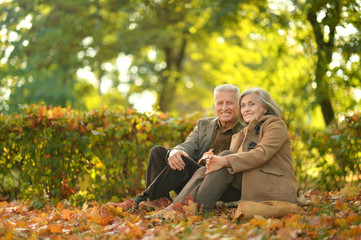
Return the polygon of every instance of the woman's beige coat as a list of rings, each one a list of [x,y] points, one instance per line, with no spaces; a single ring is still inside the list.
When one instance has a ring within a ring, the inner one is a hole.
[[[235,178],[232,183],[233,186],[239,189],[239,185],[242,184],[242,195],[241,200],[261,201],[272,200],[286,201],[294,203],[298,203],[297,199],[299,186],[298,182],[294,174],[290,136],[287,127],[281,118],[273,116],[267,115],[253,121],[239,133],[234,135],[231,143],[230,150],[238,153],[225,156],[232,166],[228,168],[229,173],[236,174]],[[242,175],[236,173],[242,172]],[[238,178],[242,177],[242,181]]]

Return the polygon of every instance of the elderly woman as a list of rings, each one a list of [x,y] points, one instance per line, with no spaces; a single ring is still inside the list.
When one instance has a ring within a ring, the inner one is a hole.
[[[294,173],[291,149],[291,142],[287,127],[281,118],[281,110],[272,98],[268,92],[260,88],[255,88],[244,91],[241,95],[239,102],[240,112],[240,121],[247,125],[242,131],[232,137],[230,149],[219,154],[219,156],[210,154],[206,162],[206,166],[198,169],[171,205],[157,213],[148,217],[153,218],[162,217],[165,212],[172,209],[175,202],[185,203],[186,199],[189,198],[196,202],[206,210],[210,210],[218,200],[227,202],[241,200],[261,201],[272,200],[287,201],[293,203],[298,203],[297,198],[299,185]]]

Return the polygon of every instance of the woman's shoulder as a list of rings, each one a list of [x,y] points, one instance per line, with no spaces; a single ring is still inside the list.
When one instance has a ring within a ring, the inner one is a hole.
[[[264,121],[261,128],[261,131],[266,132],[277,132],[277,134],[284,135],[282,134],[288,135],[288,128],[286,124],[282,118],[270,115],[266,115],[268,116],[264,116],[263,121]]]
[[[285,123],[283,119],[279,117],[271,115],[266,115],[259,119],[259,122],[263,122],[265,124],[278,124],[285,125]]]

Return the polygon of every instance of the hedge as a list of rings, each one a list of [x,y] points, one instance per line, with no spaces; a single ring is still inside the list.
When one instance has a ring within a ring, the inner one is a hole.
[[[112,110],[105,108],[91,111],[87,113],[81,113],[73,109],[65,109],[58,107],[31,105],[21,106],[21,114],[8,116],[0,115],[1,126],[0,133],[0,182],[0,196],[14,198],[36,199],[41,200],[58,200],[67,198],[76,203],[81,203],[90,199],[109,199],[113,197],[122,198],[136,193],[144,186],[145,172],[149,151],[155,145],[173,146],[184,141],[195,125],[195,120],[183,118],[179,119],[172,119],[163,113],[142,114],[130,109],[122,110]]]
[[[81,204],[92,199],[102,202],[110,200],[117,201],[136,194],[144,188],[146,169],[149,151],[154,145],[163,145],[168,148],[184,141],[193,128],[201,114],[175,119],[162,112],[139,113],[131,109],[109,109],[105,107],[85,113],[73,109],[40,105],[25,105],[20,107],[20,113],[11,115],[0,114],[0,200],[23,198],[33,200],[34,206],[40,206],[49,201],[58,201],[66,198],[73,204]],[[345,116],[324,131],[317,131],[310,129],[294,128],[290,123],[290,132],[293,142],[293,152],[296,174],[303,188],[321,188],[328,189],[340,186],[347,181],[360,181],[361,133],[361,120],[359,112]]]

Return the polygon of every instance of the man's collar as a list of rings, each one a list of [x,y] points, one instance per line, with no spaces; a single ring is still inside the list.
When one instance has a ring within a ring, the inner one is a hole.
[[[218,129],[222,129],[222,130],[226,131],[230,129],[231,129],[233,133],[237,133],[238,131],[239,125],[240,127],[240,122],[237,120],[231,127],[227,129],[223,129],[219,120],[219,118],[217,122],[217,127]]]

